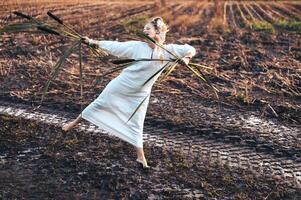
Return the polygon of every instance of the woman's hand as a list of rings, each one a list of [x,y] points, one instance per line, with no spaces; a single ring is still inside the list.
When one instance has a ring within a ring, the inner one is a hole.
[[[181,59],[180,62],[181,63],[185,65],[186,64],[187,65],[190,61],[190,57],[185,57]]]
[[[83,43],[85,43],[89,45],[90,45],[90,41],[91,39],[90,38],[85,36],[85,37],[82,38]]]

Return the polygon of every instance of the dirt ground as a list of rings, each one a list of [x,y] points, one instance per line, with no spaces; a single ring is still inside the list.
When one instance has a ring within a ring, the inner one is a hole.
[[[136,38],[132,32],[142,29],[149,16],[161,15],[170,26],[166,43],[187,43],[198,49],[193,61],[214,68],[204,72],[220,91],[218,100],[209,88],[199,81],[182,66],[177,66],[176,70],[162,83],[154,85],[145,123],[154,126],[161,125],[167,129],[176,129],[189,134],[199,134],[201,138],[227,140],[230,144],[238,143],[242,146],[254,146],[257,151],[281,158],[292,159],[295,164],[300,164],[301,146],[300,136],[301,124],[301,27],[300,23],[301,3],[296,1],[272,3],[227,1],[223,6],[223,16],[216,16],[213,2],[201,1],[169,1],[166,7],[158,8],[150,1],[123,3],[119,1],[106,2],[96,1],[64,1],[66,2],[30,1],[25,4],[8,1],[0,9],[0,29],[8,24],[22,20],[10,12],[18,10],[42,20],[50,20],[45,13],[50,10],[79,32],[94,39],[124,41]],[[179,154],[172,152],[166,152],[159,148],[147,145],[145,150],[151,165],[155,166],[155,170],[149,173],[143,172],[134,161],[135,153],[130,146],[119,140],[107,141],[100,135],[88,135],[83,132],[74,131],[67,135],[62,134],[59,127],[40,125],[30,121],[23,121],[7,116],[1,116],[0,174],[2,178],[0,185],[0,196],[4,199],[45,199],[96,198],[100,195],[113,199],[156,199],[162,197],[169,199],[197,198],[216,199],[299,199],[300,191],[278,180],[262,176],[257,176],[245,170],[219,166],[199,160],[194,163],[188,162]],[[13,103],[22,103],[29,106],[37,105],[41,97],[41,91],[55,63],[70,44],[67,40],[55,36],[24,33],[9,34],[3,33],[0,37],[0,100]],[[83,55],[84,76],[84,99],[80,100],[78,63],[76,54],[72,55],[64,65],[58,76],[51,84],[43,105],[45,108],[75,114],[96,98],[109,81],[116,77],[117,72],[105,78],[96,88],[91,87],[98,75],[114,66],[108,62],[104,63],[96,59],[86,48]],[[269,124],[260,123],[251,128],[243,128],[244,121],[251,113],[262,120],[274,122]],[[288,127],[297,131],[292,133],[282,127]]]
[[[189,162],[182,156],[176,152],[166,152],[159,148],[152,147],[145,144],[145,153],[148,157],[152,170],[146,171],[140,168],[135,161],[135,151],[130,145],[118,140],[107,140],[100,134],[88,134],[84,132],[73,131],[68,133],[62,132],[60,128],[53,126],[41,125],[31,121],[22,121],[6,116],[1,116],[1,166],[0,170],[1,178],[0,190],[2,199],[94,199],[101,197],[111,199],[191,199],[195,198],[218,199],[297,199],[301,195],[300,191],[292,188],[286,184],[265,176],[257,176],[245,170],[216,165],[215,163]]]

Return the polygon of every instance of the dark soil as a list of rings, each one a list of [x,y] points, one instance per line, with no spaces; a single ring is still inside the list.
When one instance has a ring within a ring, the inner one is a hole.
[[[213,16],[212,4],[200,6],[206,10],[200,14],[199,19],[193,27],[171,27],[166,43],[189,43],[198,50],[192,61],[213,67],[215,70],[204,72],[220,91],[220,98],[216,99],[211,90],[180,65],[164,82],[154,86],[146,119],[146,123],[196,134],[202,133],[202,137],[228,139],[232,143],[236,139],[242,145],[252,145],[271,154],[290,158],[300,162],[300,134],[285,133],[282,139],[267,128],[263,133],[259,124],[256,130],[241,128],[242,117],[252,114],[273,122],[275,131],[284,126],[300,130],[301,118],[301,79],[300,75],[301,63],[301,34],[278,28],[276,33],[248,29],[247,24],[238,13],[238,4],[228,5],[227,10],[233,10],[233,17],[229,11],[227,16],[229,31],[213,30],[209,32],[207,28]],[[195,198],[216,199],[300,199],[300,191],[280,181],[263,176],[257,176],[247,171],[195,160],[191,162],[177,152],[170,152],[157,147],[145,145],[145,153],[153,169],[148,172],[143,171],[135,161],[135,151],[130,145],[118,140],[99,135],[73,131],[67,134],[62,133],[59,127],[18,120],[7,116],[0,116],[0,198],[5,199],[96,199],[100,196],[109,199],[191,199]],[[48,79],[51,68],[71,42],[47,35],[34,35],[23,33],[10,35],[6,34],[0,35],[0,100],[12,103],[23,103],[36,106],[40,100],[42,88]],[[8,0],[0,9],[0,29],[8,24],[21,20],[10,12],[18,10],[44,20],[49,20],[46,16],[46,11],[51,10],[77,31],[94,39],[118,40],[123,41],[133,38],[133,31],[142,29],[143,17],[151,16],[158,11],[151,2],[121,4],[116,2],[108,6],[100,2],[80,3],[70,1],[63,3],[52,2],[46,3],[11,4]],[[64,65],[58,76],[51,84],[43,106],[54,111],[65,111],[75,116],[83,108],[96,98],[109,81],[116,77],[118,72],[107,77],[96,88],[92,87],[96,77],[114,65],[101,62],[85,49],[83,58],[84,74],[84,99],[80,101],[78,62],[76,56],[71,57]],[[170,1],[166,9],[161,9],[159,13],[171,24],[176,16],[183,16],[188,8]],[[123,25],[130,20],[138,20],[137,24],[130,27]],[[299,9],[299,3],[294,3],[294,8]],[[259,4],[253,7],[259,9],[264,4]],[[208,128],[208,132],[202,132],[202,128]]]
[[[190,199],[203,197],[207,199],[286,199],[299,199],[301,194],[298,190],[291,188],[285,184],[267,177],[254,175],[244,170],[219,166],[214,163],[210,163],[198,161],[189,162],[180,154],[176,152],[169,152],[156,147],[145,146],[145,153],[152,169],[148,171],[142,170],[135,161],[135,153],[133,148],[128,144],[117,139],[106,137],[100,134],[88,134],[84,132],[71,131],[67,134],[62,132],[60,128],[12,118],[7,116],[1,116],[0,120],[1,126],[0,154],[1,162],[0,173],[1,177],[0,192],[2,199],[96,199],[100,197],[108,199]]]

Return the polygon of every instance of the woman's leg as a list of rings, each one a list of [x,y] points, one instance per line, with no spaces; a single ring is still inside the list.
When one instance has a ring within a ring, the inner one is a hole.
[[[64,131],[68,131],[78,124],[80,122],[81,118],[81,113],[76,119],[64,125],[62,128]]]
[[[137,153],[137,161],[140,161],[143,165],[145,167],[149,167],[145,158],[143,148],[136,147]]]

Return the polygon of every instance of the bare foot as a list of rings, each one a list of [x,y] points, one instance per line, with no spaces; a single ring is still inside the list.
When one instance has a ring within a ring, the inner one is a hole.
[[[65,124],[62,128],[62,130],[67,131],[68,131],[73,128],[76,124],[76,123],[72,121],[72,122]]]
[[[150,168],[150,166],[148,166],[148,165],[145,158],[138,158],[135,160],[143,165],[143,168]]]

